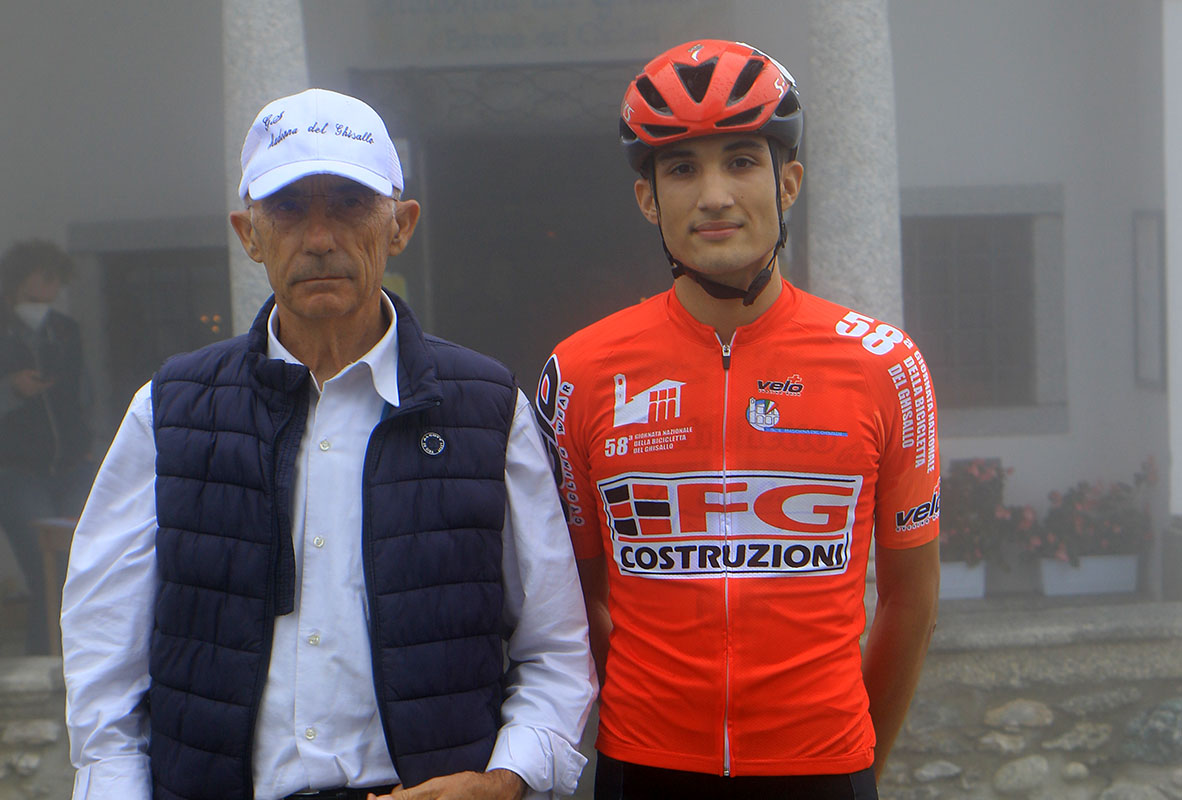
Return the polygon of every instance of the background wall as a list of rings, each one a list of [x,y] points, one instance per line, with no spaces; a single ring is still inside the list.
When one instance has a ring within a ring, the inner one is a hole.
[[[1166,397],[1163,391],[1138,388],[1134,379],[1132,217],[1134,210],[1163,208],[1161,3],[1144,0],[1129,2],[1050,0],[1034,3],[1010,0],[982,4],[963,0],[891,0],[891,25],[895,59],[900,175],[903,192],[917,187],[1062,186],[1068,433],[1042,435],[959,437],[941,432],[944,457],[1000,457],[1017,471],[1008,488],[1013,502],[1043,505],[1048,488],[1064,488],[1079,479],[1128,479],[1146,456],[1154,455],[1161,466],[1169,462],[1166,444]]]
[[[1131,217],[1135,211],[1164,209],[1162,3],[1158,0],[995,0],[892,0],[889,6],[896,87],[900,178],[903,192],[933,188],[1057,186],[1063,198],[1063,322],[1058,332],[1066,399],[1064,431],[968,435],[942,430],[945,457],[997,456],[1016,470],[1009,500],[1044,505],[1046,491],[1085,478],[1127,479],[1147,455],[1167,465],[1166,394],[1135,382]],[[221,265],[208,251],[225,241],[221,77],[221,11],[218,3],[87,3],[75,0],[9,7],[0,36],[0,65],[4,66],[9,124],[0,127],[0,173],[8,190],[0,204],[0,245],[35,235],[73,246],[84,267],[62,303],[88,326],[93,360],[100,377],[119,372],[106,329],[140,322],[110,318],[94,301],[112,286],[103,277],[134,248],[165,252],[188,248],[186,269],[218,282]],[[481,161],[481,136],[466,129],[451,148],[394,117],[389,127],[408,134],[409,193],[426,194],[426,218],[454,241],[434,292],[410,282],[412,299],[437,331],[477,345],[487,342],[530,384],[541,356],[554,340],[609,310],[667,285],[655,234],[633,211],[629,172],[613,154],[619,86],[613,79],[574,132],[597,144],[560,149],[569,132],[523,122],[546,150],[538,162],[485,175],[465,194],[466,168]],[[307,59],[312,83],[350,91],[376,74],[599,63],[626,75],[659,49],[699,34],[745,38],[781,57],[801,83],[807,113],[810,87],[807,3],[596,0],[447,0],[345,0],[331,3],[306,0]],[[532,197],[552,215],[502,226],[503,240],[477,229],[489,212]],[[109,431],[124,404],[128,385],[151,372],[138,366],[117,384],[99,381],[101,414]],[[445,167],[451,185],[432,199],[417,157],[433,147],[434,167]],[[489,259],[516,237],[532,247],[533,260],[504,256],[514,271],[490,272]],[[591,228],[605,214],[612,224],[566,239],[559,228]],[[527,222],[540,231],[537,243],[514,234]],[[404,265],[427,264],[432,255],[411,252]],[[138,327],[128,339],[149,339]]]
[[[89,3],[82,0],[49,0],[39,3],[6,3],[0,34],[0,69],[6,77],[3,96],[6,124],[0,126],[0,177],[6,190],[0,209],[0,247],[17,238],[36,236],[65,243],[66,225],[83,221],[143,219],[208,214],[222,207],[221,3]]]

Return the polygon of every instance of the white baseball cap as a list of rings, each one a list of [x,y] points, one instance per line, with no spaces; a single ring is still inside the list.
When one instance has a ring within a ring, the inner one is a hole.
[[[403,189],[403,174],[399,158],[382,119],[369,105],[355,98],[325,89],[311,89],[272,101],[260,111],[247,133],[241,154],[242,172],[238,195],[260,199],[303,177],[316,174],[333,174],[358,182],[385,196]]]

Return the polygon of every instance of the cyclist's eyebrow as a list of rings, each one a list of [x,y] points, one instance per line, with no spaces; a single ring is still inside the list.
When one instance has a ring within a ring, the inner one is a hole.
[[[694,157],[695,153],[690,149],[664,149],[657,152],[654,159],[659,162],[689,158]]]
[[[753,139],[741,139],[730,142],[723,147],[724,152],[731,152],[739,150],[751,149],[756,150],[766,150],[767,146],[765,140]]]

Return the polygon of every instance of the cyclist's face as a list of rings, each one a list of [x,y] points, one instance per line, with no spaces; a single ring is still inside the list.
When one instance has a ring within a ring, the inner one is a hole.
[[[779,235],[779,219],[776,206],[776,185],[771,153],[766,138],[756,134],[725,134],[677,142],[655,152],[653,165],[660,219],[649,181],[642,178],[636,182],[637,201],[650,222],[660,225],[668,249],[676,259],[720,282],[744,288],[769,259]],[[802,168],[795,162],[783,166],[780,186],[782,203],[785,210],[794,201],[799,189]]]
[[[366,313],[380,312],[379,292],[387,257],[396,255],[405,247],[417,222],[419,207],[414,201],[395,201],[345,178],[325,174],[305,177],[231,215],[231,221],[249,256],[265,265],[281,314],[302,319],[339,319],[346,322]]]

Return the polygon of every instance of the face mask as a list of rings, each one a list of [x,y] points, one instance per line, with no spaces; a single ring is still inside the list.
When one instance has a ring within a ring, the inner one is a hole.
[[[22,302],[15,305],[14,310],[15,314],[29,327],[34,330],[38,330],[50,310],[50,304],[38,302]]]

